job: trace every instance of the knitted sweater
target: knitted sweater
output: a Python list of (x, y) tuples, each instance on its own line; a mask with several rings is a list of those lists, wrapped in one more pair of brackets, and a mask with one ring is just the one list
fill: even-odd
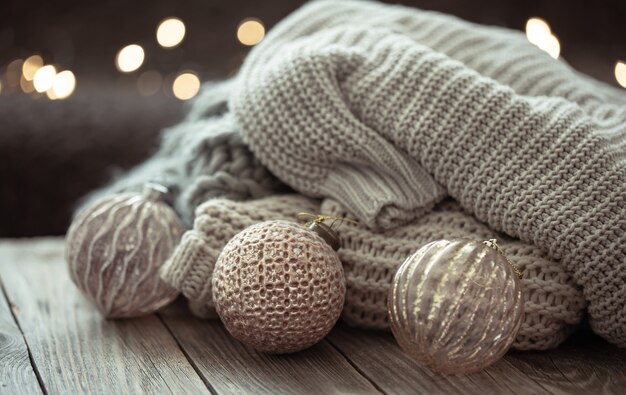
[[(294, 214), (300, 210), (339, 215), (345, 215), (338, 204), (329, 199), (320, 207), (319, 202), (300, 196), (279, 196), (243, 203), (234, 202), (278, 192), (283, 188), (257, 161), (243, 143), (236, 124), (228, 113), (224, 113), (231, 83), (206, 85), (194, 102), (187, 119), (182, 123), (165, 131), (160, 149), (153, 157), (106, 188), (91, 195), (91, 199), (101, 195), (140, 188), (145, 182), (157, 180), (170, 186), (177, 211), (190, 221), (197, 206), (207, 200), (199, 209), (194, 229), (186, 233), (164, 272), (164, 277), (190, 298), (190, 307), (195, 314), (205, 317), (215, 316), (211, 298), (211, 278), (215, 260), (228, 240), (246, 226), (269, 219), (294, 219)], [(435, 211), (414, 224), (381, 234), (371, 232), (365, 226), (351, 227), (344, 224), (340, 233), (345, 247), (339, 251), (348, 281), (347, 301), (343, 313), (344, 321), (365, 328), (387, 329), (386, 296), (396, 267), (412, 252), (433, 239), (461, 237), (484, 239), (494, 237), (493, 232), (460, 210), (456, 204), (440, 204)], [(505, 243), (508, 252), (524, 272), (526, 318), (514, 346), (519, 349), (544, 349), (558, 345), (581, 319), (584, 303), (580, 291), (560, 266), (548, 261), (536, 248), (520, 243)]]
[[(388, 329), (386, 300), (395, 271), (405, 258), (429, 241), (445, 238), (466, 238), (484, 240), (494, 237), (493, 231), (462, 211), (455, 202), (445, 201), (413, 223), (381, 233), (373, 232), (363, 225), (344, 224), (339, 230), (342, 246), (338, 253), (343, 264), (347, 283), (347, 292), (342, 317), (349, 324), (372, 329)], [(215, 317), (212, 299), (211, 280), (214, 266), (222, 249), (233, 236), (248, 226), (269, 219), (295, 220), (298, 211), (323, 212), (333, 215), (350, 216), (336, 201), (327, 198), (320, 207), (318, 202), (299, 195), (280, 195), (247, 202), (236, 202), (225, 199), (209, 200), (198, 208), (194, 228), (185, 233), (181, 242), (162, 270), (162, 277), (189, 298), (192, 312), (204, 317)], [(557, 346), (581, 320), (585, 305), (581, 292), (561, 266), (550, 261), (534, 246), (500, 237), (499, 242), (509, 257), (524, 273), (523, 280), (525, 317), (513, 347), (520, 349), (545, 349)]]
[(278, 24), (250, 54), (242, 67), (230, 104), (250, 149), (277, 177), (305, 195), (334, 198), (372, 229), (389, 229), (419, 220), (447, 194), (458, 200), (462, 207), (493, 228), (531, 244), (562, 264), (583, 289), (593, 330), (618, 346), (626, 346), (626, 95), (580, 74), (528, 43), (521, 33), (493, 27), (482, 27), (441, 14), (369, 2), (320, 0), (308, 4)]
[(262, 197), (274, 193), (285, 191), (286, 187), (267, 171), (250, 152), (244, 143), (232, 115), (227, 111), (226, 104), (230, 91), (231, 81), (213, 84), (206, 84), (199, 95), (194, 101), (184, 121), (164, 131), (159, 151), (146, 161), (104, 188), (92, 193), (85, 198), (82, 205), (90, 203), (102, 196), (117, 192), (140, 191), (146, 182), (154, 181), (167, 186), (171, 193), (170, 198), (175, 208), (189, 227), (193, 222), (193, 214), (196, 207), (206, 200), (215, 197), (226, 197), (236, 200), (242, 200)]

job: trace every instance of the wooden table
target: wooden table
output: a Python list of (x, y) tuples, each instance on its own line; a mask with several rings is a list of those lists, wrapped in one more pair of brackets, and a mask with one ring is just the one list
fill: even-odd
[(120, 394), (157, 393), (193, 394), (200, 393), (269, 393), (273, 394), (320, 393), (426, 393), (482, 394), (519, 393), (626, 393), (626, 352), (610, 345), (595, 336), (578, 335), (557, 349), (549, 352), (510, 352), (504, 359), (482, 372), (468, 376), (454, 377), (436, 375), (412, 362), (398, 347), (390, 334), (358, 330), (339, 324), (325, 340), (304, 352), (281, 356), (260, 354), (233, 340), (218, 321), (202, 321), (190, 315), (181, 301), (157, 314), (141, 318), (115, 321), (104, 320), (94, 308), (83, 299), (66, 274), (63, 252), (63, 240), (59, 238), (40, 239), (0, 242), (0, 394), (39, 394), (111, 393)]

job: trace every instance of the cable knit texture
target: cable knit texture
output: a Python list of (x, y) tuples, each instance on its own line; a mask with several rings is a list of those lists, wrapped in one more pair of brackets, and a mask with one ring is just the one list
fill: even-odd
[[(405, 258), (431, 240), (446, 238), (466, 238), (481, 240), (494, 237), (493, 231), (462, 211), (456, 203), (446, 200), (414, 223), (381, 233), (374, 232), (362, 225), (344, 224), (339, 230), (342, 246), (338, 253), (343, 264), (347, 283), (347, 292), (342, 318), (351, 325), (372, 329), (388, 329), (386, 300), (395, 271)], [(186, 233), (178, 248), (162, 270), (162, 277), (190, 299), (191, 310), (197, 315), (214, 318), (215, 314), (212, 299), (211, 279), (215, 262), (226, 243), (236, 234), (250, 225), (270, 219), (296, 220), (297, 212), (305, 210), (343, 216), (352, 215), (334, 200), (326, 199), (321, 206), (315, 201), (299, 195), (281, 195), (248, 202), (236, 202), (225, 199), (210, 200), (198, 208), (194, 228)], [(525, 318), (514, 344), (517, 349), (545, 349), (554, 347), (564, 340), (581, 320), (585, 305), (581, 291), (559, 265), (553, 263), (536, 247), (501, 236), (500, 243), (508, 256), (524, 273), (523, 279)]]
[(158, 182), (170, 188), (172, 203), (187, 225), (192, 225), (194, 209), (208, 199), (216, 197), (226, 197), (236, 200), (242, 200), (262, 197), (285, 189), (284, 185), (268, 172), (251, 153), (243, 141), (233, 117), (227, 110), (226, 104), (232, 81), (225, 82), (205, 85), (200, 94), (194, 101), (185, 120), (179, 124), (164, 131), (159, 151), (151, 158), (108, 186), (89, 195), (83, 205), (93, 202), (100, 197), (113, 193), (131, 191), (141, 191), (145, 183), (151, 181)]
[[(230, 103), (246, 142), (261, 162), (286, 183), (306, 195), (330, 197), (351, 210), (367, 227), (382, 230), (420, 221), (447, 194), (458, 200), (461, 206), (493, 229), (523, 240), (528, 251), (543, 251), (554, 261), (560, 261), (583, 290), (594, 331), (617, 345), (626, 347), (626, 95), (574, 71), (563, 61), (556, 61), (526, 41), (521, 33), (493, 27), (483, 27), (436, 13), (369, 2), (324, 0), (311, 2), (278, 24), (244, 61)], [(388, 264), (384, 259), (368, 269), (375, 271)], [(410, 250), (398, 250), (397, 260)]]

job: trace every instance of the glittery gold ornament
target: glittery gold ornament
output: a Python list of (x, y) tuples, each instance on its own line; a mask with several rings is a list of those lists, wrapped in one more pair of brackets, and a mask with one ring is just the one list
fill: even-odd
[(388, 300), (389, 317), (392, 331), (401, 348), (419, 363), (441, 373), (452, 374), (463, 374), (483, 369), (502, 357), (515, 339), (523, 318), (523, 304), (520, 273), (508, 260), (493, 240), (486, 242), (463, 240), (438, 240), (427, 244), (405, 260), (396, 273)]
[[(275, 353), (287, 353), (302, 350), (316, 343), (328, 334), (341, 314), (346, 290), (343, 268), (335, 251), (315, 232), (295, 223), (277, 220), (264, 222), (248, 227), (231, 239), (218, 257), (213, 274), (213, 299), (217, 312), (228, 331), (238, 340), (260, 351)], [(311, 226), (331, 229), (314, 221)]]
[(174, 300), (179, 292), (161, 280), (159, 276), (159, 269), (172, 252), (179, 241), (184, 230), (184, 226), (173, 210), (160, 199), (167, 189), (155, 184), (147, 184), (142, 194), (126, 193), (112, 195), (99, 200), (79, 213), (69, 229), (66, 240), (66, 256), (72, 280), (87, 297), (92, 302), (109, 318), (134, 317), (150, 313)]

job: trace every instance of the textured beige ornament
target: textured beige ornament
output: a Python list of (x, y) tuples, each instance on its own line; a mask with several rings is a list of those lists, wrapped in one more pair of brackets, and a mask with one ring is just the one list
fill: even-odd
[(167, 189), (155, 184), (147, 184), (142, 194), (122, 193), (103, 198), (80, 212), (71, 225), (66, 238), (66, 256), (72, 280), (85, 295), (109, 318), (134, 317), (150, 313), (174, 300), (178, 296), (178, 291), (161, 280), (159, 276), (159, 269), (172, 252), (179, 241), (184, 230), (184, 226), (173, 210), (160, 200)]
[(516, 268), (510, 264), (493, 240), (488, 242), (461, 240), (438, 240), (427, 244), (405, 260), (396, 273), (388, 300), (389, 317), (392, 331), (401, 348), (419, 363), (441, 373), (450, 374), (462, 374), (480, 370), (500, 359), (506, 352), (514, 340), (523, 318), (523, 308), (522, 291)]
[(285, 221), (266, 221), (247, 228), (231, 239), (218, 257), (213, 274), (213, 298), (217, 312), (229, 332), (238, 340), (260, 351), (275, 353), (287, 353), (302, 350), (316, 343), (328, 334), (340, 316), (343, 307), (346, 289), (343, 269), (337, 254), (320, 236), (298, 224)]

